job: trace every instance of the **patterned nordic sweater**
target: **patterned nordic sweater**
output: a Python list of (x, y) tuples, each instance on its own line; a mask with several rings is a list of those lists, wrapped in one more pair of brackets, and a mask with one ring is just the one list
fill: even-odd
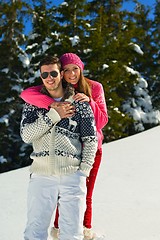
[(97, 148), (97, 139), (94, 118), (90, 105), (86, 103), (77, 102), (77, 101), (72, 103), (75, 105), (76, 109), (75, 115), (70, 118), (61, 119), (58, 113), (52, 108), (49, 111), (43, 108), (39, 108), (32, 105), (26, 103), (23, 110), (20, 131), (21, 136), (24, 142), (28, 143), (32, 143), (33, 151), (30, 157), (34, 160), (30, 168), (30, 172), (43, 175), (61, 175), (73, 173), (79, 170), (83, 172), (86, 176), (88, 176), (93, 164), (95, 155)]

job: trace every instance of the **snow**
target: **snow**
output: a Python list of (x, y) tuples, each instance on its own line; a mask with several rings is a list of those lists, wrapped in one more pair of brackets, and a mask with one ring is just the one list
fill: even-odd
[(134, 87), (134, 91), (131, 97), (130, 97), (123, 103), (122, 107), (125, 112), (135, 120), (134, 127), (137, 132), (140, 131), (144, 131), (146, 127), (142, 124), (148, 124), (148, 123), (157, 125), (160, 121), (160, 111), (158, 110), (154, 110), (151, 99), (151, 96), (148, 95), (148, 88), (147, 90), (148, 85), (147, 81), (136, 71), (128, 66), (123, 66), (125, 67), (127, 72), (131, 73), (133, 75), (137, 75), (137, 83)]
[(80, 41), (80, 40), (79, 36), (73, 36), (75, 37), (71, 37), (69, 38), (72, 44), (72, 46), (73, 46), (77, 45)]
[[(151, 129), (138, 134), (109, 143), (103, 145), (103, 157), (98, 176), (95, 188), (93, 200), (93, 228), (98, 234), (105, 235), (105, 239), (110, 240), (160, 240), (160, 193), (159, 189), (160, 185), (160, 153), (159, 149), (160, 137), (160, 125)], [(23, 233), (26, 221), (26, 201), (27, 189), (29, 178), (29, 167), (25, 167), (20, 169), (0, 174), (0, 187), (1, 191), (0, 204), (0, 240), (8, 240), (11, 238), (14, 240), (23, 240)]]
[(7, 164), (7, 159), (4, 158), (4, 156), (0, 156), (0, 162), (1, 164), (6, 162)]
[(138, 53), (141, 55), (143, 55), (144, 54), (140, 47), (136, 44), (135, 43), (131, 43), (128, 45), (133, 46), (133, 49)]

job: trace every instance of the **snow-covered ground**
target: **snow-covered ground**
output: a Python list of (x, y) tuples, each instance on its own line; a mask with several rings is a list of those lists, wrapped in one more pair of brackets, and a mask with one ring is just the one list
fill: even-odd
[[(93, 222), (95, 231), (101, 235), (105, 235), (105, 239), (110, 240), (160, 240), (160, 148), (160, 125), (142, 133), (103, 145), (103, 158), (95, 188), (93, 202)], [(0, 240), (23, 240), (23, 233), (26, 221), (26, 198), (29, 176), (29, 167), (24, 168), (0, 174)]]

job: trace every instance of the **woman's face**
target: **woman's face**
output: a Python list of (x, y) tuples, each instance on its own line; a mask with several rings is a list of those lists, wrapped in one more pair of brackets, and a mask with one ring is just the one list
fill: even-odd
[(80, 78), (81, 71), (79, 67), (77, 65), (73, 64), (67, 64), (69, 65), (65, 65), (63, 71), (63, 76), (65, 80), (69, 83), (73, 84), (73, 85), (78, 83), (78, 82)]

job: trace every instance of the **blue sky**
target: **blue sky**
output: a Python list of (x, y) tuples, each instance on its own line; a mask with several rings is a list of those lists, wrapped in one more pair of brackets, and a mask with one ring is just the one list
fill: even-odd
[[(155, 0), (138, 0), (139, 2), (147, 6), (151, 7), (151, 11), (152, 10), (150, 15), (151, 19), (153, 17), (153, 13), (155, 2)], [(129, 11), (133, 11), (135, 6), (134, 2), (132, 1), (134, 0), (127, 0), (129, 1), (124, 4), (124, 8), (128, 9)], [(31, 23), (29, 22), (26, 23), (26, 28), (25, 33), (27, 33), (31, 31)], [(63, 2), (65, 1), (63, 0), (59, 0), (55, 1), (55, 4), (58, 5), (62, 3)]]
[[(155, 6), (155, 0), (137, 0), (144, 5), (151, 7), (151, 12), (150, 17), (152, 18), (153, 11)], [(134, 5), (133, 1), (127, 1), (129, 2), (124, 4), (128, 10), (134, 11), (132, 10), (134, 10), (135, 3)]]

